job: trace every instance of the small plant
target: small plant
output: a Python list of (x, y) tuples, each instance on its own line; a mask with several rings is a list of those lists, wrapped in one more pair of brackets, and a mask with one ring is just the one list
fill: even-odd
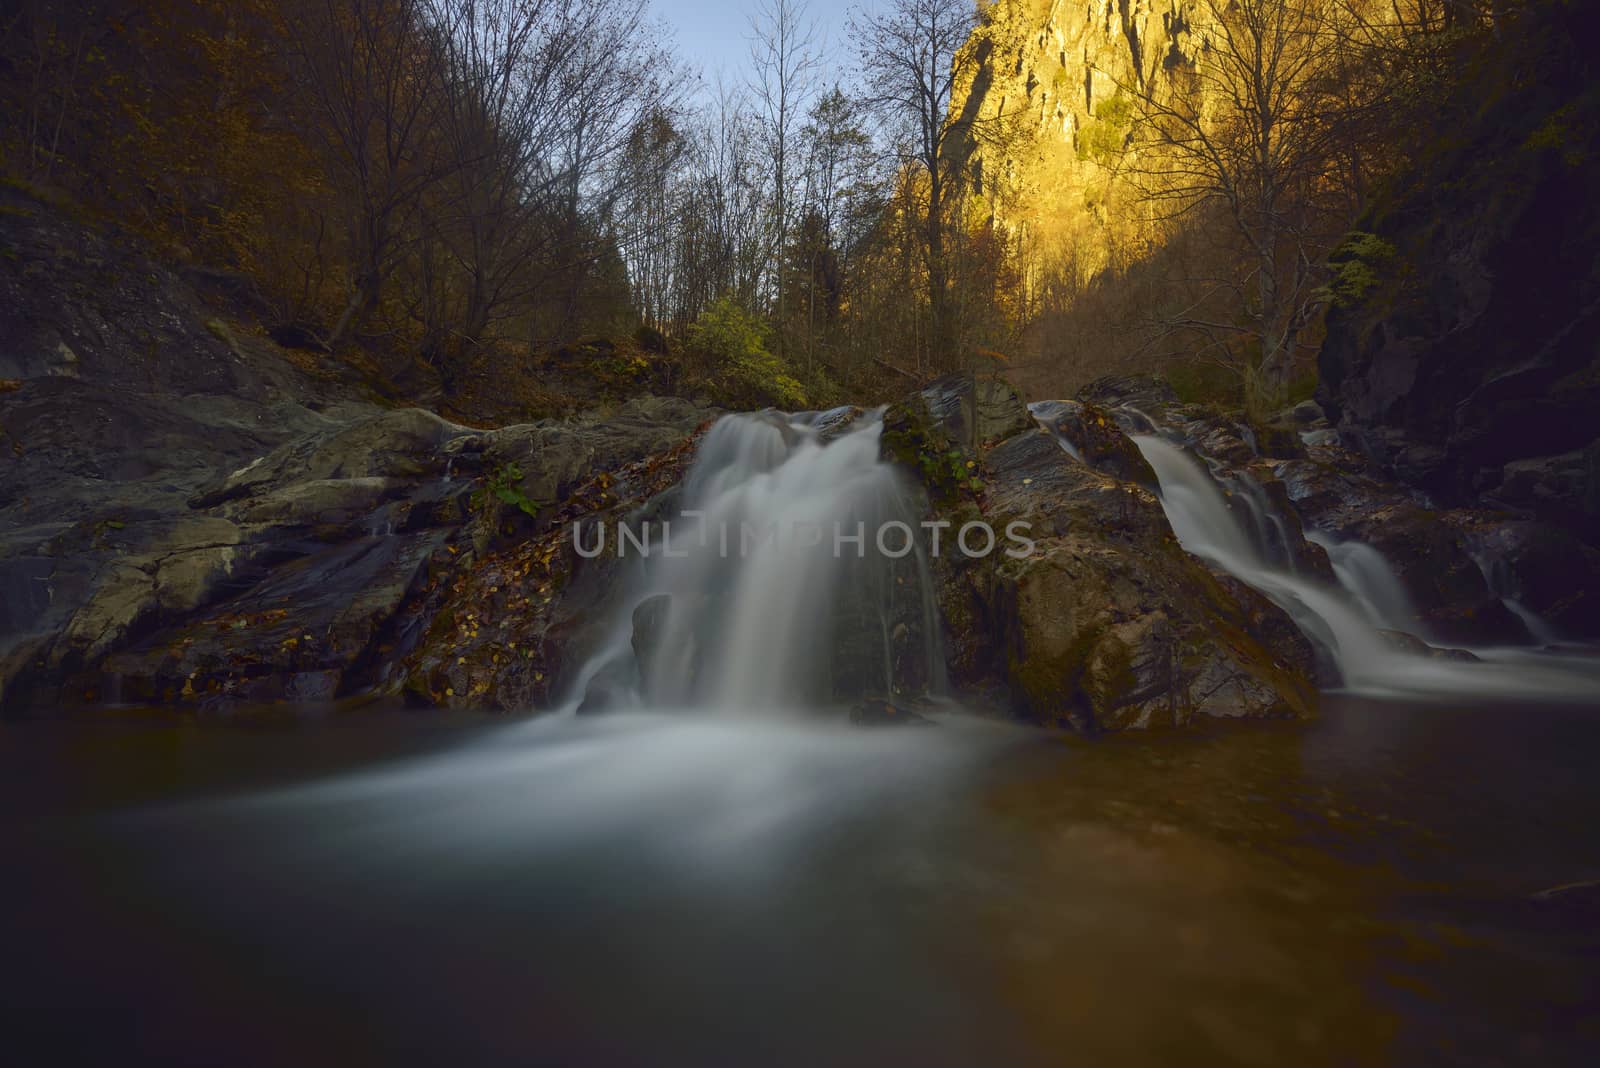
[(983, 483), (976, 473), (976, 461), (966, 459), (961, 449), (951, 448), (942, 452), (922, 451), (918, 456), (918, 462), (927, 483), (943, 492), (953, 493), (965, 489), (977, 492), (982, 490)]
[(1077, 154), (1080, 160), (1093, 160), (1103, 166), (1109, 166), (1121, 156), (1126, 147), (1132, 129), (1135, 109), (1133, 100), (1119, 92), (1109, 98), (1099, 101), (1094, 107), (1092, 120), (1084, 123), (1080, 129), (1077, 141)]
[(547, 502), (530, 499), (520, 486), (524, 476), (519, 464), (512, 462), (495, 467), (488, 475), (484, 485), (473, 493), (470, 502), (475, 510), (486, 511), (492, 499), (515, 507), (530, 517), (536, 517)]
[(595, 367), (598, 372), (608, 377), (616, 379), (635, 379), (647, 373), (651, 364), (643, 357), (635, 353), (620, 352), (596, 361)]

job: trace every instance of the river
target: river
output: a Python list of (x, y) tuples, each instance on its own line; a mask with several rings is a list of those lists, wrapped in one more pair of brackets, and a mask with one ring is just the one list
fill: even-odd
[(1600, 878), (1600, 787), (1589, 755), (1600, 749), (1600, 709), (1578, 705), (1406, 703), (1331, 696), (1318, 723), (1255, 724), (1085, 742), (950, 713), (936, 728), (847, 730), (805, 720), (662, 712), (482, 725), (394, 711), (299, 716), (259, 726), (183, 723), (163, 718), (8, 724), (0, 736), (0, 831), (7, 860), (3, 920), (9, 1045), (48, 1053), (27, 1063), (366, 1064), (421, 1063), (660, 1064), (1592, 1064), (1600, 1046), (1600, 909), (1593, 888), (1535, 897), (1548, 888)]

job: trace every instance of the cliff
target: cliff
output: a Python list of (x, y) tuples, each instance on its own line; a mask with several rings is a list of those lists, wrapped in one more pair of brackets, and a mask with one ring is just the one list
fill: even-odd
[(1446, 506), (1482, 500), (1574, 528), (1592, 543), (1600, 531), (1600, 244), (1600, 66), (1580, 31), (1583, 4), (1538, 4), (1509, 19), (1474, 59), (1436, 127), (1443, 132), (1357, 223), (1361, 233), (1334, 256), (1338, 291), (1320, 358), (1321, 401), (1347, 442)]
[(1058, 0), (998, 0), (984, 9), (979, 27), (966, 46), (978, 57), (972, 78), (955, 91), (951, 113), (973, 131), (966, 169), (977, 207), (1008, 228), (1024, 253), (1066, 261), (1084, 279), (1106, 265), (1126, 241), (1128, 220), (1119, 217), (1114, 176), (1123, 163), (1132, 128), (1134, 91), (1160, 94), (1179, 72), (1192, 69), (1202, 51), (1206, 9), (1174, 0), (1093, 0), (1077, 5)]

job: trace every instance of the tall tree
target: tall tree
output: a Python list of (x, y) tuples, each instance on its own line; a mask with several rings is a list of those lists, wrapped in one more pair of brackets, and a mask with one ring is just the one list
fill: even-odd
[[(792, 160), (796, 132), (814, 92), (821, 60), (815, 23), (811, 20), (805, 0), (759, 0), (750, 17), (752, 74), (749, 86), (762, 123), (764, 140), (771, 168), (771, 253), (773, 259), (786, 246), (793, 212), (792, 191), (796, 176)], [(776, 270), (774, 280), (777, 321), (783, 322), (787, 306), (784, 273)]]
[(1141, 112), (1132, 172), (1148, 202), (1166, 206), (1169, 217), (1216, 211), (1225, 219), (1245, 258), (1240, 270), (1219, 284), (1234, 291), (1247, 319), (1242, 324), (1186, 316), (1174, 325), (1211, 334), (1242, 334), (1254, 351), (1245, 369), (1251, 395), (1268, 404), (1285, 386), (1299, 335), (1317, 312), (1321, 265), (1330, 241), (1346, 227), (1319, 210), (1344, 116), (1352, 105), (1344, 79), (1337, 77), (1340, 35), (1334, 32), (1331, 0), (1200, 0), (1214, 27), (1203, 52), (1173, 79), (1144, 78), (1140, 84), (1119, 87), (1137, 99)]
[(348, 202), (353, 279), (350, 296), (326, 341), (331, 348), (378, 306), (383, 286), (398, 262), (402, 233), (419, 205), (422, 192), (441, 179), (437, 155), (425, 152), (425, 142), (437, 128), (445, 52), (437, 43), (451, 34), (454, 27), (430, 25), (426, 0), (311, 0), (297, 18), (285, 19), (292, 32), (290, 51), (298, 82), (316, 117), (311, 132), (321, 140), (330, 169)]
[(797, 239), (790, 250), (804, 291), (796, 295), (803, 311), (805, 356), (808, 372), (816, 360), (819, 328), (833, 325), (841, 299), (844, 270), (843, 256), (856, 241), (865, 216), (878, 202), (874, 194), (873, 145), (859, 122), (858, 105), (837, 86), (816, 99), (799, 134), (804, 166), (804, 210)]
[(952, 366), (955, 361), (953, 324), (949, 312), (949, 266), (946, 247), (951, 212), (957, 201), (958, 172), (972, 119), (949, 114), (954, 87), (970, 82), (979, 60), (976, 51), (962, 49), (977, 24), (977, 8), (973, 0), (890, 0), (880, 11), (859, 11), (850, 19), (849, 32), (857, 50), (866, 94), (864, 102), (886, 122), (904, 160), (926, 186), (920, 218), (927, 281), (929, 362), (935, 367)]

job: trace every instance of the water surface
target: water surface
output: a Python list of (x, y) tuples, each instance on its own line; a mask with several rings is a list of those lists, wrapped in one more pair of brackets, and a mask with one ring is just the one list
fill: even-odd
[(1536, 899), (1542, 889), (1600, 877), (1600, 794), (1589, 757), (1600, 745), (1600, 712), (1576, 707), (1405, 705), (1340, 699), (1317, 725), (1275, 724), (1085, 742), (959, 718), (932, 729), (849, 730), (806, 720), (657, 713), (445, 727), (416, 716), (258, 728), (156, 723), (15, 724), (0, 735), (10, 1033), (66, 1059), (81, 1053), (166, 1063), (436, 1063), (449, 1060), (566, 1064), (1591, 1064), (1600, 1048), (1600, 913), (1581, 890)]

